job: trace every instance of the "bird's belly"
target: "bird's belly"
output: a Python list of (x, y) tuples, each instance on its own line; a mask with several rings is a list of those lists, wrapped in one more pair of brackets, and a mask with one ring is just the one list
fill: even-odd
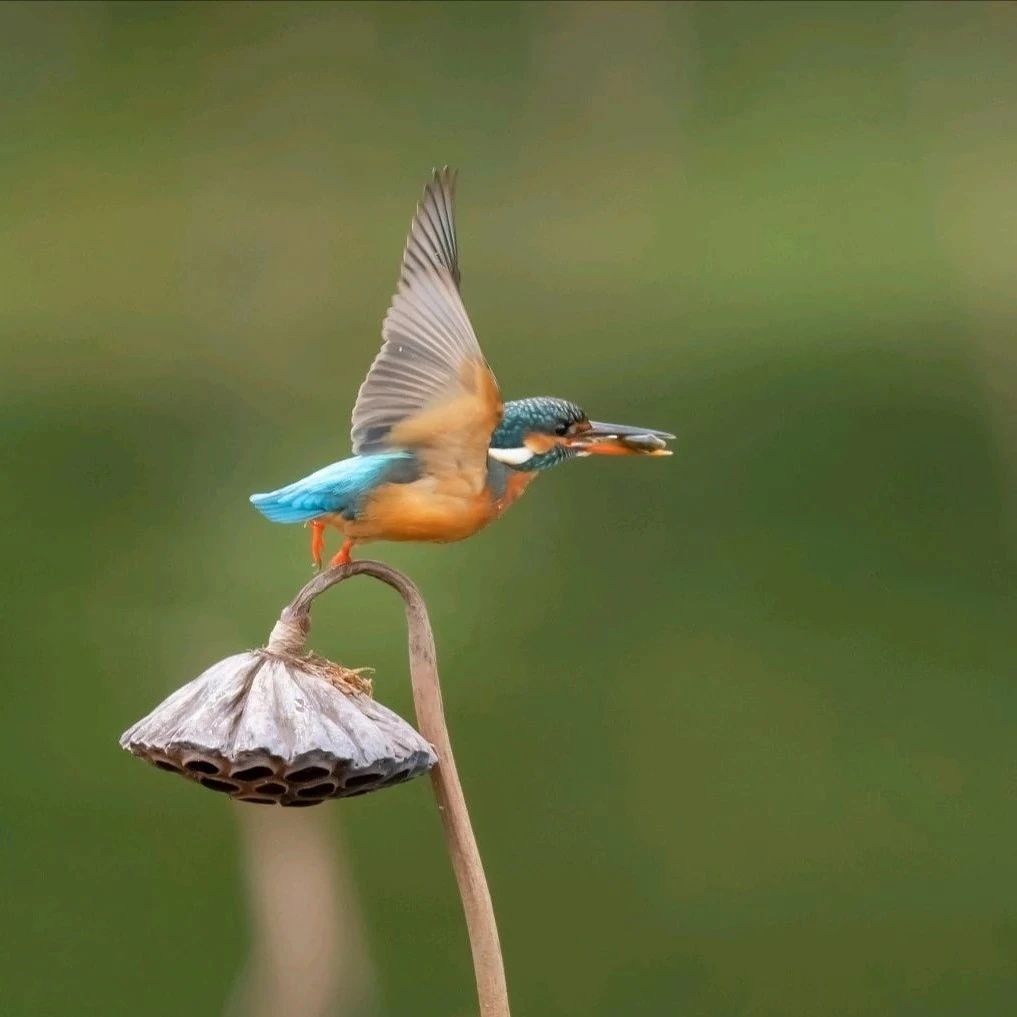
[(473, 535), (497, 515), (496, 505), (486, 490), (475, 492), (443, 487), (426, 478), (420, 481), (404, 484), (389, 484), (381, 486), (363, 502), (355, 520), (343, 520), (340, 527), (348, 537), (358, 540), (449, 542), (461, 540)]

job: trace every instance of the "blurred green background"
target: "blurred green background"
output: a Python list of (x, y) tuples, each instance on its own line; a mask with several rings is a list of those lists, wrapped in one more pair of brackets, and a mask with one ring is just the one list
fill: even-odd
[[(8, 4), (0, 8), (0, 403), (5, 625), (0, 1010), (13, 1016), (220, 1014), (248, 947), (238, 816), (224, 799), (131, 760), (115, 744), (122, 729), (216, 659), (263, 641), (281, 606), (310, 575), (305, 530), (271, 526), (247, 505), (248, 496), (348, 454), (348, 413), (378, 341), (411, 211), (432, 164), (460, 166), (459, 223), (466, 303), (507, 397), (552, 393), (579, 400), (593, 416), (677, 431), (674, 459), (580, 462), (547, 475), (498, 525), (462, 545), (371, 548), (418, 580), (432, 607), (452, 736), (498, 911), (515, 1012), (521, 1015), (1004, 1015), (1017, 997), (1015, 682), (1017, 123), (1017, 6), (1010, 4)], [(476, 1008), (461, 914), (428, 786), (424, 781), (321, 810), (350, 857), (377, 987), (374, 1015), (464, 1015)], [(378, 698), (411, 717), (400, 606), (390, 592), (361, 581), (330, 594), (316, 611), (315, 648), (350, 665), (374, 664)]]

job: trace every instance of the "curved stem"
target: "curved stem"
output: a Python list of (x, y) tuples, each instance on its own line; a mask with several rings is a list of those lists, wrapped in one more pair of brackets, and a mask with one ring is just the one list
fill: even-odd
[(462, 902), (473, 959), (481, 1017), (510, 1017), (507, 988), (494, 910), (454, 760), (443, 711), (433, 635), (424, 601), (416, 585), (401, 573), (377, 561), (361, 560), (322, 572), (305, 585), (282, 614), (280, 621), (295, 625), (305, 635), (310, 627), (310, 606), (315, 597), (340, 582), (357, 575), (370, 575), (395, 589), (403, 599), (408, 629), (410, 677), (418, 726), (422, 735), (435, 747), (439, 762), (431, 771), (432, 786), (442, 821), (451, 861)]

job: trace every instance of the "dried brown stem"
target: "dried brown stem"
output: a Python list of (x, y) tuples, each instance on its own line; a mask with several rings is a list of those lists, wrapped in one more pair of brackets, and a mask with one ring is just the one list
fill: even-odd
[(279, 622), (293, 624), (306, 634), (310, 626), (310, 606), (314, 598), (338, 583), (357, 575), (370, 575), (397, 590), (404, 602), (408, 631), (410, 675), (418, 726), (422, 735), (433, 745), (440, 761), (431, 772), (432, 785), (443, 825), (452, 865), (462, 901), (472, 953), (481, 1017), (510, 1017), (505, 974), (493, 906), (453, 756), (443, 710), (433, 635), (424, 601), (417, 587), (403, 574), (377, 561), (360, 560), (320, 573), (305, 586), (284, 611)]

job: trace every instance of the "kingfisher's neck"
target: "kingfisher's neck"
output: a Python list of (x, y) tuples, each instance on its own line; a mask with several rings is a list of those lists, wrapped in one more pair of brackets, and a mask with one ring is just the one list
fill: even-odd
[(496, 460), (488, 458), (487, 487), (492, 499), (496, 503), (499, 514), (509, 507), (525, 490), (538, 474), (534, 471), (524, 471), (516, 470)]

